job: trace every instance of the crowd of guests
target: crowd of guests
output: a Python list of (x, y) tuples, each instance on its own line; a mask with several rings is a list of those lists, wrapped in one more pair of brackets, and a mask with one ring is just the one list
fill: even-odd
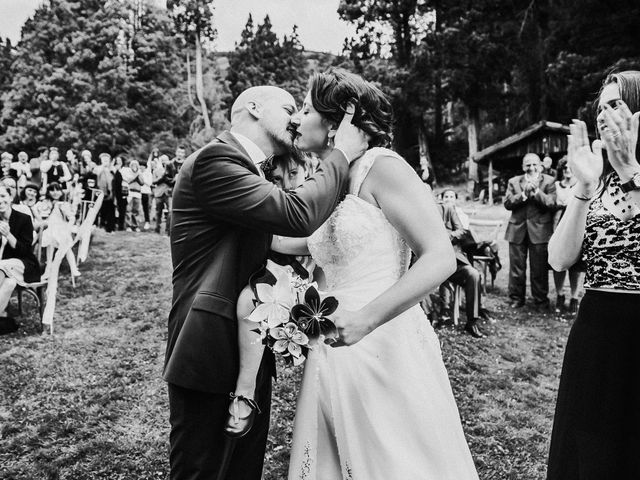
[[(49, 189), (62, 192), (60, 197), (78, 205), (81, 200), (94, 201), (99, 190), (104, 196), (98, 223), (108, 232), (119, 230), (136, 231), (152, 229), (152, 221), (156, 232), (160, 233), (164, 221), (167, 234), (170, 220), (171, 198), (175, 177), (186, 157), (186, 148), (180, 145), (176, 149), (173, 158), (154, 148), (148, 158), (141, 160), (129, 159), (124, 155), (112, 155), (106, 152), (100, 152), (95, 160), (92, 151), (84, 150), (79, 154), (73, 149), (66, 150), (64, 160), (56, 147), (40, 147), (38, 155), (32, 158), (23, 150), (15, 156), (8, 152), (2, 152), (0, 166), (0, 181), (8, 187), (16, 197), (14, 203), (28, 205), (36, 223), (47, 217), (54, 201)], [(74, 210), (73, 214), (80, 214)]]
[[(150, 229), (153, 221), (156, 232), (160, 233), (164, 221), (165, 231), (169, 234), (172, 189), (176, 176), (186, 157), (186, 148), (179, 144), (172, 159), (155, 148), (147, 158), (141, 161), (103, 152), (97, 155), (97, 164), (91, 151), (83, 150), (80, 154), (69, 148), (62, 159), (57, 147), (40, 147), (36, 156), (30, 157), (24, 150), (17, 153), (3, 152), (0, 156), (0, 304), (0, 331), (16, 329), (15, 319), (6, 316), (6, 309), (15, 286), (48, 279), (55, 251), (64, 247), (72, 281), (80, 274), (73, 251), (69, 246), (90, 205), (102, 191), (103, 201), (96, 222), (108, 232), (118, 230), (137, 231)], [(45, 257), (41, 262), (33, 252), (38, 241)]]

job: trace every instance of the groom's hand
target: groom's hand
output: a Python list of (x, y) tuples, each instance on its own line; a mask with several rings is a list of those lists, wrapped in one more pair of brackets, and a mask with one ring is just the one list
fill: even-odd
[(359, 128), (352, 124), (355, 108), (352, 104), (348, 104), (347, 110), (337, 130), (334, 141), (334, 148), (340, 150), (346, 157), (350, 163), (363, 155), (368, 148), (368, 135)]

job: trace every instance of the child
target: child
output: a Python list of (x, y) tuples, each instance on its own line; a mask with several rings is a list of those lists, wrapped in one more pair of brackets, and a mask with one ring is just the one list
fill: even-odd
[[(229, 408), (230, 415), (225, 429), (228, 436), (237, 438), (246, 434), (251, 428), (256, 412), (260, 413), (254, 398), (256, 385), (256, 379), (263, 355), (264, 347), (255, 332), (256, 323), (246, 319), (255, 308), (253, 288), (249, 285), (244, 288), (239, 297), (237, 305), (238, 335), (240, 366), (235, 392), (231, 393), (232, 402)], [(274, 236), (266, 269), (276, 277), (285, 272), (308, 277), (314, 266), (306, 246), (306, 238), (292, 239)], [(305, 166), (304, 159), (285, 156), (277, 156), (263, 163), (262, 168), (265, 174), (265, 178), (284, 190), (295, 189), (305, 180)], [(305, 260), (285, 254), (306, 255)]]

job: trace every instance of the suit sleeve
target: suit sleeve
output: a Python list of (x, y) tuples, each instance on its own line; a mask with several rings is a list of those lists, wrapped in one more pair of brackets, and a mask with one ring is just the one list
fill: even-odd
[(515, 210), (521, 207), (525, 204), (527, 200), (523, 198), (521, 193), (517, 193), (516, 191), (514, 182), (511, 179), (508, 183), (507, 191), (506, 192), (504, 202), (504, 207), (508, 210)]
[(336, 206), (345, 187), (348, 177), (348, 163), (341, 152), (335, 150), (328, 158), (322, 161), (319, 170), (299, 188), (291, 192), (285, 192), (251, 171), (233, 158), (204, 155), (196, 159), (192, 176), (196, 198), (206, 212), (216, 218), (235, 224), (283, 236), (298, 237), (309, 236), (327, 219)]
[(446, 225), (450, 238), (451, 242), (454, 246), (459, 243), (461, 238), (465, 235), (465, 231), (459, 218), (454, 208), (448, 206), (446, 216), (448, 216), (449, 222), (446, 222), (445, 227)]
[(555, 182), (551, 182), (544, 185), (539, 188), (537, 192), (533, 197), (534, 201), (535, 201), (540, 205), (552, 209), (557, 207), (556, 196), (556, 187)]
[(15, 231), (10, 231), (16, 239), (16, 245), (14, 249), (17, 255), (21, 257), (26, 257), (32, 249), (33, 237), (33, 225), (31, 219), (28, 215), (24, 215), (15, 225)]

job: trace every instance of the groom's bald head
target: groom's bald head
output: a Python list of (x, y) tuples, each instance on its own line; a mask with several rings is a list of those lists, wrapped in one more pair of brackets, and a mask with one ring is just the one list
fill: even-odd
[(238, 121), (243, 112), (247, 112), (251, 114), (255, 117), (256, 107), (260, 110), (262, 110), (275, 102), (284, 105), (291, 105), (295, 111), (295, 101), (289, 93), (279, 87), (271, 86), (255, 86), (245, 90), (237, 97), (232, 106), (231, 111), (231, 121), (233, 126), (234, 120)]
[(231, 131), (245, 136), (258, 145), (267, 155), (283, 153), (293, 148), (292, 117), (297, 110), (295, 101), (291, 94), (280, 88), (272, 86), (256, 86), (243, 91), (234, 102), (231, 109)]

